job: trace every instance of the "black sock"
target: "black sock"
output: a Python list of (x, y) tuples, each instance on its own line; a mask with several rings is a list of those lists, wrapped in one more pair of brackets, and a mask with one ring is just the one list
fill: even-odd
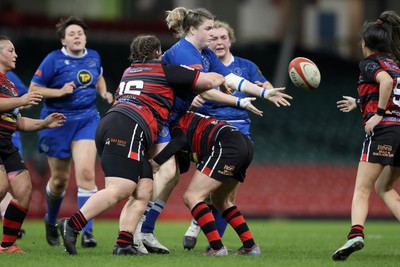
[(130, 246), (128, 245), (133, 245), (133, 234), (129, 232), (125, 231), (119, 231), (117, 241), (118, 246), (124, 248)]
[(80, 231), (86, 226), (87, 222), (87, 221), (83, 215), (80, 211), (78, 211), (73, 215), (71, 216), (69, 222), (68, 220), (68, 225), (74, 229)]

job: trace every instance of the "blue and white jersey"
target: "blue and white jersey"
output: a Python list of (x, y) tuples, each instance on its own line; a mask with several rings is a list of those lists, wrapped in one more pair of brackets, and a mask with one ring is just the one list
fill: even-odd
[(102, 73), (101, 59), (98, 53), (94, 50), (86, 49), (84, 55), (77, 57), (69, 55), (64, 47), (62, 49), (54, 51), (47, 55), (40, 65), (31, 81), (40, 86), (57, 90), (61, 89), (65, 83), (74, 81), (76, 87), (73, 93), (60, 98), (52, 98), (44, 99), (44, 106), (42, 110), (41, 118), (45, 118), (49, 114), (53, 112), (60, 112), (67, 116), (68, 120), (76, 120), (85, 118), (89, 118), (98, 114), (96, 106), (96, 94), (97, 96), (96, 84)]
[[(201, 70), (203, 72), (215, 72), (225, 76), (232, 72), (221, 62), (213, 51), (208, 48), (204, 49), (200, 52), (194, 45), (184, 38), (183, 38), (165, 52), (162, 59), (164, 63), (171, 64), (179, 64), (188, 66), (197, 69)], [(175, 119), (183, 115), (189, 109), (192, 102), (196, 94), (194, 93), (191, 95), (184, 99), (176, 96), (174, 103), (173, 112), (177, 113), (174, 117)]]
[[(206, 100), (202, 107), (196, 111), (202, 114), (216, 117), (218, 120), (222, 120), (230, 122), (233, 121), (248, 121), (250, 122), (249, 118), (248, 111), (239, 107), (236, 107), (218, 103), (213, 101), (208, 101)], [(232, 73), (245, 79), (253, 83), (257, 81), (264, 83), (266, 79), (262, 74), (257, 65), (250, 61), (236, 56), (232, 56), (232, 62), (227, 66)], [(232, 91), (232, 95), (241, 98), (250, 97), (250, 95), (236, 91)]]

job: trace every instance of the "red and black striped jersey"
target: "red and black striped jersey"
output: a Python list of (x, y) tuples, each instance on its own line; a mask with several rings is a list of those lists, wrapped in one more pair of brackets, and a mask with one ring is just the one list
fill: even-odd
[[(19, 108), (14, 108), (14, 109), (6, 111), (0, 113), (0, 138), (6, 138), (11, 139), (11, 135), (15, 132), (19, 113)], [(15, 85), (9, 80), (7, 78), (3, 73), (0, 73), (0, 98), (9, 98), (18, 97), (18, 91)]]
[(377, 112), (379, 97), (379, 85), (376, 81), (376, 75), (382, 71), (386, 71), (393, 79), (393, 88), (391, 96), (386, 107), (386, 112), (382, 120), (377, 126), (390, 125), (400, 125), (400, 69), (397, 63), (386, 53), (377, 52), (361, 61), (359, 65), (361, 73), (360, 73), (358, 85), (358, 90), (360, 105), (363, 117), (364, 123)]
[(109, 112), (118, 111), (128, 116), (137, 122), (142, 128), (146, 135), (147, 141), (151, 144), (156, 140), (171, 111), (175, 95), (182, 94), (193, 93), (192, 89), (196, 83), (199, 75), (199, 71), (194, 69), (179, 65), (169, 65), (165, 64), (160, 61), (148, 61), (144, 63), (134, 63), (124, 71), (121, 81), (115, 96), (115, 103)]
[(210, 153), (215, 142), (219, 134), (226, 130), (237, 130), (235, 127), (224, 121), (220, 121), (216, 118), (202, 115), (198, 113), (188, 112), (177, 121), (173, 123), (170, 128), (171, 136), (175, 130), (174, 128), (178, 128), (184, 132), (185, 136), (190, 148), (188, 152), (191, 154), (191, 161), (197, 163), (201, 162), (202, 158)]

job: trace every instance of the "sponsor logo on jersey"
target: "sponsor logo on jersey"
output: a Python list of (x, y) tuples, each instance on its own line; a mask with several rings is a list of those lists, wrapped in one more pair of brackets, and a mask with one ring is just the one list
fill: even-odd
[(389, 157), (391, 158), (394, 157), (393, 151), (393, 147), (390, 145), (378, 145), (377, 147), (377, 151), (373, 152), (373, 154), (374, 156)]
[(116, 138), (108, 138), (106, 142), (107, 143), (108, 141), (108, 144), (112, 143), (118, 146), (120, 146), (125, 147), (127, 143), (127, 141)]
[(86, 85), (91, 83), (93, 79), (93, 75), (87, 70), (80, 70), (77, 75), (77, 78), (80, 84), (82, 85)]
[(235, 170), (235, 166), (231, 165), (224, 165), (224, 169), (222, 170), (218, 170), (218, 173), (222, 174), (226, 176), (233, 176), (233, 171)]

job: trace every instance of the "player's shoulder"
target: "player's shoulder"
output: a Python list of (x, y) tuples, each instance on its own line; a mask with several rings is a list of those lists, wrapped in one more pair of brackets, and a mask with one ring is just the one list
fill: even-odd
[(100, 57), (99, 53), (95, 50), (87, 48), (86, 47), (87, 54), (90, 55)]
[(239, 65), (243, 65), (256, 66), (256, 64), (252, 61), (248, 59), (243, 58), (238, 56), (232, 56), (234, 57), (234, 61), (238, 63)]

